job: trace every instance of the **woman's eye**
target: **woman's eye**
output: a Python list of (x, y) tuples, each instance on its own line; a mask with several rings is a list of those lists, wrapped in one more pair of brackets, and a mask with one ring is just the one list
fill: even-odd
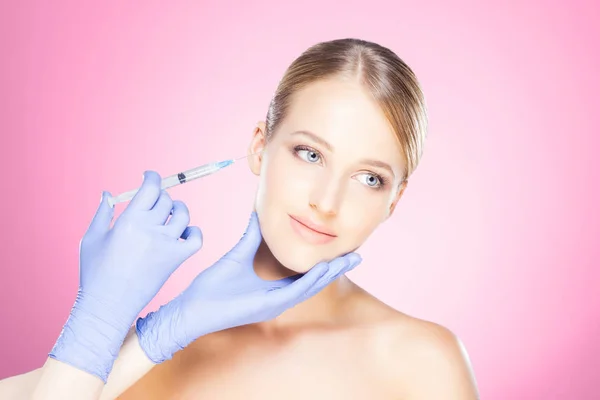
[(310, 163), (315, 163), (320, 161), (320, 156), (317, 152), (304, 149), (298, 149), (297, 152), (298, 156), (306, 161)]
[(371, 174), (362, 174), (357, 177), (359, 181), (370, 187), (374, 187), (375, 188), (380, 187), (382, 183), (380, 178), (375, 175)]

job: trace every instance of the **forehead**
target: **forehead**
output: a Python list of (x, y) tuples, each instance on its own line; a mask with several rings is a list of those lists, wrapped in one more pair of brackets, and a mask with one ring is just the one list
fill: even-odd
[(314, 133), (330, 143), (336, 152), (377, 159), (398, 165), (401, 169), (403, 165), (403, 159), (400, 146), (393, 130), (381, 108), (365, 90), (361, 84), (354, 79), (335, 78), (311, 83), (293, 95), (280, 130), (278, 134), (288, 135), (295, 131), (306, 130)]

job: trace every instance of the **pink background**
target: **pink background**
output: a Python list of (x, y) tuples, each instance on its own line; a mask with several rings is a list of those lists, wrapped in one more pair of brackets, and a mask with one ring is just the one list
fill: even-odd
[[(179, 2), (178, 6), (152, 0), (136, 4), (84, 5), (79, 2), (4, 2), (0, 8), (0, 166), (4, 177), (0, 205), (4, 213), (0, 247), (0, 378), (41, 367), (65, 320), (77, 290), (78, 244), (98, 204), (102, 189), (116, 193), (137, 187), (146, 168), (167, 175), (206, 162), (245, 155), (254, 123), (264, 117), (271, 95), (287, 65), (307, 47), (320, 41), (343, 37), (357, 37), (375, 41), (395, 50), (418, 74), (428, 98), (431, 126), (424, 156), (393, 219), (382, 226), (361, 251), (365, 262), (349, 275), (381, 299), (407, 313), (444, 324), (460, 336), (468, 349), (484, 399), (600, 399), (597, 381), (600, 376), (599, 255), (599, 135), (593, 116), (599, 109), (598, 5), (579, 1), (566, 5), (543, 2), (484, 5), (479, 2), (318, 1), (306, 0), (289, 5), (282, 2)], [(246, 225), (257, 181), (243, 163), (216, 175), (170, 191), (189, 205), (193, 223), (203, 227), (205, 247), (175, 274), (149, 308), (153, 308), (180, 292), (195, 274), (218, 258), (236, 242)]]

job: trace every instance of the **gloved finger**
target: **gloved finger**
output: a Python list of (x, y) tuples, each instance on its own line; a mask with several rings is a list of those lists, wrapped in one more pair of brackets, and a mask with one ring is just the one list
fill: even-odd
[(190, 218), (189, 211), (187, 207), (182, 201), (177, 200), (173, 202), (173, 210), (171, 218), (167, 223), (165, 227), (169, 235), (175, 238), (179, 238), (182, 234), (190, 222)]
[(101, 235), (105, 233), (109, 230), (111, 222), (114, 216), (114, 208), (109, 205), (108, 201), (111, 196), (109, 192), (103, 191), (100, 204), (96, 212), (88, 229), (87, 234), (94, 236)]
[(195, 226), (188, 226), (183, 232), (180, 238), (185, 240), (181, 245), (186, 248), (189, 255), (186, 258), (186, 259), (190, 257), (194, 254), (201, 249), (203, 242), (203, 238), (202, 233), (199, 227)]
[(160, 195), (156, 203), (152, 209), (153, 218), (158, 224), (164, 225), (168, 219), (174, 204), (174, 203), (169, 194), (165, 190), (161, 190)]
[(133, 209), (145, 211), (152, 209), (159, 197), (161, 192), (161, 177), (156, 171), (146, 171), (144, 174), (144, 179), (142, 184), (138, 191), (133, 198), (127, 208), (128, 209)]
[(331, 283), (344, 274), (350, 271), (362, 262), (362, 258), (357, 253), (350, 253), (340, 257), (339, 257), (329, 262), (329, 271), (323, 276), (320, 279), (314, 286), (310, 288), (306, 295), (307, 299), (315, 295)]
[(256, 212), (252, 212), (248, 226), (243, 236), (233, 249), (226, 255), (227, 258), (235, 260), (239, 262), (246, 262), (254, 258), (262, 239), (257, 213)]
[(309, 291), (329, 270), (329, 265), (324, 262), (317, 264), (306, 273), (298, 279), (284, 287), (270, 291), (267, 295), (271, 302), (274, 306), (295, 304), (300, 301), (305, 299), (305, 296)]

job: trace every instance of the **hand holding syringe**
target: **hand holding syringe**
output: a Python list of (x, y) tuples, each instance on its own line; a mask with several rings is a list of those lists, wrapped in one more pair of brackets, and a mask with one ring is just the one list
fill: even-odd
[[(239, 242), (219, 260), (198, 275), (183, 293), (145, 317), (138, 318), (140, 313), (178, 267), (202, 247), (202, 232), (198, 226), (189, 226), (189, 211), (183, 202), (171, 200), (167, 192), (156, 189), (170, 187), (219, 171), (236, 160), (228, 160), (202, 166), (161, 180), (157, 172), (147, 171), (140, 189), (113, 198), (111, 204), (133, 197), (126, 223), (119, 223), (120, 216), (111, 228), (114, 215), (107, 192), (103, 192), (101, 203), (80, 245), (80, 275), (78, 296), (67, 321), (49, 356), (41, 382), (35, 389), (40, 394), (53, 387), (65, 394), (62, 386), (82, 379), (82, 371), (94, 378), (94, 386), (100, 391), (97, 379), (106, 382), (130, 328), (135, 321), (135, 341), (146, 363), (160, 364), (202, 336), (223, 330), (268, 320), (318, 293), (328, 285), (360, 263), (360, 256), (352, 253), (316, 264), (306, 273), (275, 280), (258, 280), (254, 270), (253, 261), (263, 239), (256, 211), (252, 212), (248, 227)], [(83, 384), (77, 393), (84, 393)]]
[[(244, 157), (206, 164), (183, 172), (166, 177), (161, 182), (161, 188), (164, 189), (170, 188), (199, 178), (213, 174), (241, 159), (248, 157), (249, 156), (244, 156)], [(118, 203), (131, 200), (139, 190), (139, 188), (121, 194), (117, 196), (114, 196), (108, 199), (108, 202), (111, 207)]]

